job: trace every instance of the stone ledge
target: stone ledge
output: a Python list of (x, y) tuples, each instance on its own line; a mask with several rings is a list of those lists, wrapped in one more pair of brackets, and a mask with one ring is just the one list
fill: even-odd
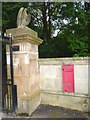
[(89, 65), (90, 61), (90, 57), (81, 57), (79, 58), (47, 58), (49, 59), (45, 58), (43, 59), (39, 58), (39, 60), (38, 60), (40, 65), (62, 65), (66, 64), (71, 65), (69, 64), (79, 65), (80, 64), (81, 65), (86, 64), (84, 65)]
[(15, 35), (13, 41), (11, 42), (15, 43), (24, 42), (29, 42), (30, 43), (39, 45), (40, 44), (44, 41), (43, 40), (37, 37), (35, 37), (29, 34), (24, 34), (22, 35)]
[(53, 91), (45, 90), (41, 90), (41, 93), (48, 94), (56, 95), (69, 96), (78, 97), (85, 98), (89, 98), (90, 100), (90, 96), (83, 94), (71, 93), (66, 93), (58, 91)]
[(11, 32), (12, 36), (18, 35), (22, 35), (26, 33), (31, 34), (33, 36), (37, 37), (38, 36), (37, 32), (33, 31), (31, 28), (26, 27), (22, 28), (17, 28), (7, 29), (6, 32), (8, 36)]
[[(27, 27), (23, 28), (18, 28), (10, 29), (6, 30), (7, 35), (8, 37), (11, 32), (13, 39), (12, 43), (15, 44), (13, 43), (27, 42), (39, 45), (44, 41), (38, 37), (37, 32), (36, 32), (31, 29)], [(10, 43), (8, 42), (7, 42), (8, 44)]]

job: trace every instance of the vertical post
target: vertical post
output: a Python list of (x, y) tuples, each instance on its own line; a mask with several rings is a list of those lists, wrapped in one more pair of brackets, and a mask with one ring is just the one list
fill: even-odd
[(10, 33), (9, 35), (9, 39), (10, 47), (9, 45), (10, 55), (10, 71), (11, 79), (10, 84), (12, 85), (8, 86), (11, 88), (11, 94), (12, 98), (11, 96), (12, 102), (12, 106), (10, 106), (12, 110), (14, 110), (13, 99), (14, 101), (13, 92), (13, 88), (12, 90), (13, 86), (13, 64), (12, 51), (12, 37)]
[(12, 35), (10, 33), (9, 37), (10, 45), (10, 68), (11, 78), (12, 92), (12, 100), (13, 108), (14, 112), (17, 106), (17, 86), (15, 85), (14, 84), (13, 69), (13, 53), (12, 40)]
[(3, 104), (2, 95), (3, 94), (2, 91), (2, 35), (0, 31), (0, 112), (2, 112), (2, 108)]
[(13, 60), (12, 47), (12, 36), (13, 35), (9, 34), (9, 38), (10, 46), (10, 67), (11, 79), (11, 83), (12, 95), (12, 108), (14, 111), (14, 95), (13, 92), (14, 94), (13, 89), (14, 91), (13, 86), (14, 82), (13, 81)]
[(16, 85), (12, 85), (12, 93), (13, 105), (13, 110), (15, 111), (17, 108), (17, 86)]
[(12, 48), (12, 35), (10, 33), (9, 37), (10, 45), (10, 67), (11, 79), (11, 83), (13, 86), (13, 61)]
[[(10, 90), (9, 92), (7, 88), (7, 92), (8, 93), (4, 93), (10, 97), (7, 98), (7, 102), (10, 103), (10, 106), (8, 106), (7, 110), (14, 111), (15, 111), (15, 110), (17, 107), (17, 87), (18, 86), (14, 85), (14, 81), (13, 70), (13, 53), (11, 52), (13, 52), (12, 48), (13, 50), (12, 43), (12, 36), (10, 33), (8, 37), (6, 33), (5, 32), (3, 38), (9, 40), (10, 45), (9, 49), (10, 53), (10, 70), (11, 80), (9, 84), (7, 83), (5, 84), (7, 85), (3, 86), (8, 88), (9, 86)], [(3, 100), (4, 102), (4, 97)], [(5, 90), (3, 91), (5, 92)], [(10, 92), (10, 96), (9, 94)], [(3, 102), (3, 104), (4, 104), (4, 103)], [(3, 106), (4, 108), (4, 105)], [(5, 109), (6, 111), (6, 108)]]

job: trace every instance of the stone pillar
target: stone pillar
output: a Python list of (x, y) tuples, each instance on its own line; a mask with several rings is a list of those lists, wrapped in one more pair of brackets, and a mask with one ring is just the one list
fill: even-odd
[[(40, 95), (39, 78), (38, 61), (38, 44), (39, 46), (42, 42), (43, 41), (39, 38), (38, 37), (36, 32), (31, 29), (27, 27), (23, 28), (18, 28), (10, 29), (6, 30), (7, 36), (10, 32), (11, 33), (13, 37), (13, 41), (12, 46), (15, 46), (13, 47), (17, 49), (15, 50), (14, 48), (13, 54), (13, 58), (14, 76), (14, 84), (17, 85), (18, 104), (18, 113), (28, 113), (29, 115), (39, 106), (40, 102)], [(10, 62), (9, 55), (10, 57), (9, 49), (9, 45), (8, 43), (6, 47), (7, 53), (7, 61), (8, 79), (10, 76), (10, 70), (9, 66)]]

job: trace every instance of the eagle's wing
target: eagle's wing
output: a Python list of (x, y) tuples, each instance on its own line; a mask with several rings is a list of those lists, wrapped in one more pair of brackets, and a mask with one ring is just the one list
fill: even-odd
[(28, 25), (30, 23), (31, 19), (31, 15), (29, 14), (28, 13), (26, 20), (26, 25)]
[(27, 13), (27, 9), (26, 7), (23, 11), (22, 16), (23, 20), (22, 21), (22, 26), (27, 26), (30, 22), (31, 18), (30, 14)]
[(21, 7), (18, 13), (17, 18), (17, 27), (21, 26), (22, 22), (22, 17), (24, 9), (24, 7)]

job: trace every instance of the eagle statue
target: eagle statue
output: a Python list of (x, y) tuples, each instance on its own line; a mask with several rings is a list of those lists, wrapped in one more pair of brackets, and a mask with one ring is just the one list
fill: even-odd
[(31, 16), (29, 12), (29, 8), (27, 8), (21, 7), (18, 13), (17, 18), (17, 25), (18, 29), (19, 27), (23, 27), (22, 28), (27, 26), (30, 22), (31, 20)]

